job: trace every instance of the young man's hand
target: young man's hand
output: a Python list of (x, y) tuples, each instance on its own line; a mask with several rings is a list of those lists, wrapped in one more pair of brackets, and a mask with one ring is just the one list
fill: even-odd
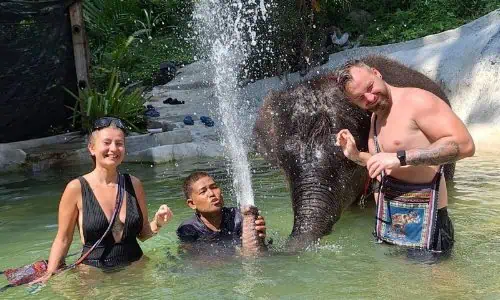
[(255, 224), (255, 228), (258, 233), (258, 236), (263, 239), (266, 237), (266, 229), (265, 222), (264, 218), (260, 215), (256, 217)]

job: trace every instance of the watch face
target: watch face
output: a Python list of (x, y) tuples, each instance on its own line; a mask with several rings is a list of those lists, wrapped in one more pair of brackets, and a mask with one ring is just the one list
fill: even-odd
[(399, 150), (401, 151), (397, 151), (397, 158), (399, 159), (401, 166), (407, 165), (406, 164), (406, 152), (403, 150)]

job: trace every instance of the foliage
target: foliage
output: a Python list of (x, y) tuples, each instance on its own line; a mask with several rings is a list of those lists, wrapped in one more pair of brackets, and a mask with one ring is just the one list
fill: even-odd
[(193, 54), (191, 44), (186, 40), (175, 34), (170, 34), (150, 39), (139, 40), (131, 46), (127, 55), (137, 59), (137, 64), (130, 66), (130, 64), (126, 70), (122, 67), (123, 81), (129, 83), (141, 81), (143, 85), (148, 86), (156, 84), (157, 77), (160, 63), (167, 61), (172, 61), (178, 64), (187, 64), (193, 62)]
[(142, 89), (136, 88), (132, 90), (126, 87), (121, 87), (118, 78), (118, 73), (116, 69), (111, 72), (111, 74), (107, 89), (101, 92), (94, 88), (88, 88), (81, 91), (78, 97), (70, 91), (66, 89), (76, 100), (75, 107), (70, 108), (73, 112), (73, 124), (74, 128), (79, 123), (83, 131), (91, 131), (92, 125), (96, 119), (106, 116), (110, 116), (119, 118), (126, 123), (127, 126), (135, 131), (141, 131), (145, 124), (144, 109), (144, 100), (142, 96)]
[(93, 58), (94, 62), (99, 62), (99, 66), (94, 66), (91, 73), (92, 85), (101, 89), (105, 88), (109, 79), (109, 75), (111, 70), (115, 69), (119, 71), (118, 77), (120, 82), (125, 85), (133, 83), (140, 82), (145, 86), (150, 86), (156, 82), (156, 76), (158, 72), (160, 63), (167, 61), (174, 61), (178, 63), (189, 63), (193, 61), (191, 46), (186, 40), (174, 34), (161, 36), (150, 39), (146, 38), (134, 38), (129, 44), (130, 38), (117, 38), (113, 41), (101, 52), (101, 56), (97, 58)]
[(270, 24), (260, 24), (260, 32), (264, 40), (271, 40), (265, 45), (259, 45), (250, 58), (248, 77), (253, 78), (260, 78), (264, 76), (270, 76), (279, 75), (286, 72), (294, 72), (300, 69), (306, 69), (312, 64), (321, 60), (323, 55), (323, 47), (326, 42), (328, 28), (331, 15), (341, 15), (350, 4), (350, 0), (318, 0), (314, 1), (308, 0), (274, 0), (270, 13)]
[(134, 21), (141, 17), (142, 11), (137, 1), (109, 0), (88, 0), (83, 2), (84, 13), (84, 17), (88, 34), (90, 39), (97, 47), (101, 47), (106, 44), (109, 40), (116, 36), (128, 36), (136, 30), (137, 30)]
[[(353, 3), (353, 9), (360, 9), (367, 10), (373, 16), (373, 20), (366, 26), (361, 27), (345, 19), (339, 22), (342, 29), (349, 32), (355, 36), (363, 34), (365, 38), (363, 40), (362, 45), (367, 46), (388, 44), (410, 40), (441, 32), (447, 30), (458, 27), (471, 21), (478, 16), (483, 15), (496, 8), (500, 7), (500, 0), (419, 0), (413, 1), (408, 4), (403, 1), (393, 1), (396, 3), (401, 2), (402, 4), (398, 7), (393, 6), (389, 9), (370, 0), (358, 0)], [(484, 2), (482, 4), (470, 7), (465, 3)], [(469, 8), (476, 10), (473, 14)], [(482, 5), (487, 1), (489, 4)]]
[(457, 16), (462, 17), (473, 17), (477, 16), (477, 14), (481, 12), (486, 4), (487, 3), (483, 0), (452, 0), (451, 2), (453, 3), (455, 7), (454, 11)]
[[(187, 35), (188, 30), (186, 23), (190, 16), (192, 1), (168, 0), (148, 0), (134, 1), (112, 0), (85, 0), (84, 5), (84, 14), (88, 33), (91, 56), (91, 82), (93, 86), (101, 89), (105, 88), (110, 78), (111, 70), (117, 69), (119, 82), (126, 85), (132, 82), (141, 82), (146, 85), (152, 84), (160, 63), (168, 60), (177, 62), (192, 61), (189, 45), (182, 37)], [(130, 36), (138, 37), (131, 44), (127, 45)]]
[[(359, 38), (362, 46), (371, 46), (399, 42), (418, 38), (460, 26), (500, 6), (500, 0), (298, 0), (272, 0), (273, 7), (268, 11), (270, 23), (261, 22), (258, 26), (257, 33), (263, 37), (253, 49), (245, 69), (240, 76), (244, 78), (261, 78), (305, 69), (325, 61), (330, 53), (343, 50), (342, 46), (332, 45), (328, 40), (333, 31), (338, 29), (342, 32), (349, 32), (352, 43)], [(139, 82), (147, 86), (155, 84), (160, 62), (172, 61), (178, 64), (193, 62), (194, 50), (186, 37), (191, 36), (191, 30), (188, 25), (195, 0), (144, 0), (134, 1), (112, 0), (85, 0), (84, 5), (86, 22), (89, 33), (92, 62), (91, 79), (94, 86), (102, 89), (106, 88), (112, 70), (117, 70), (117, 77), (123, 85)], [(348, 17), (350, 12), (365, 10), (372, 18), (365, 23), (356, 23)], [(137, 37), (129, 46), (124, 47), (130, 35)]]

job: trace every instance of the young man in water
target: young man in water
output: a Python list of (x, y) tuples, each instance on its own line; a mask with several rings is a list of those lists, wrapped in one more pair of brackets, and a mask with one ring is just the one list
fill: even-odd
[(263, 241), (266, 235), (266, 230), (264, 218), (260, 216), (255, 217), (252, 213), (257, 213), (251, 208), (244, 208), (241, 213), (239, 209), (234, 207), (224, 207), (224, 202), (221, 190), (212, 177), (207, 172), (194, 172), (184, 180), (183, 190), (188, 206), (195, 211), (195, 214), (189, 219), (181, 223), (177, 230), (177, 235), (185, 248), (204, 250), (206, 245), (218, 245), (231, 250), (236, 246), (242, 245), (243, 254), (259, 252), (264, 248)]
[(448, 199), (445, 178), (441, 174), (441, 166), (474, 155), (475, 146), (471, 136), (464, 124), (445, 102), (437, 96), (423, 89), (392, 86), (383, 80), (382, 75), (379, 71), (358, 60), (348, 62), (337, 71), (337, 81), (351, 102), (361, 108), (372, 112), (369, 140), (369, 153), (358, 151), (353, 135), (345, 128), (337, 134), (337, 145), (341, 147), (345, 156), (356, 163), (367, 168), (370, 177), (381, 181), (380, 195), (374, 194), (377, 201), (377, 219), (374, 233), (379, 241), (437, 252), (449, 252), (453, 246), (454, 238), (453, 227), (447, 212)]

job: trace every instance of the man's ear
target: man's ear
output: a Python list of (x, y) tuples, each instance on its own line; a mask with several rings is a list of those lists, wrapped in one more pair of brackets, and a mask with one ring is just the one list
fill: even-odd
[(374, 74), (378, 77), (382, 79), (382, 74), (376, 69), (372, 67), (373, 68), (371, 68)]
[(187, 204), (191, 209), (196, 210), (196, 206), (194, 202), (190, 197), (188, 200), (187, 198)]

